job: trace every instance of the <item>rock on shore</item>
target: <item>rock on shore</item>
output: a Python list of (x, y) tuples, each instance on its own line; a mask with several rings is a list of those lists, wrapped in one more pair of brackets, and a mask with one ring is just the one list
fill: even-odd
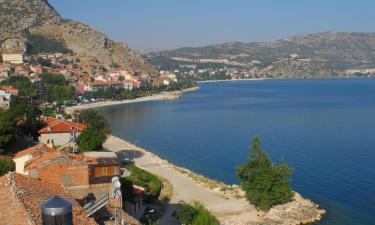
[(259, 211), (254, 216), (254, 212), (249, 212), (238, 215), (227, 217), (220, 219), (221, 225), (287, 225), (294, 225), (307, 224), (312, 223), (318, 221), (323, 217), (326, 212), (324, 209), (320, 209), (318, 205), (312, 202), (311, 200), (305, 199), (299, 194), (296, 192), (292, 202), (281, 205), (274, 206), (270, 211), (266, 213)]

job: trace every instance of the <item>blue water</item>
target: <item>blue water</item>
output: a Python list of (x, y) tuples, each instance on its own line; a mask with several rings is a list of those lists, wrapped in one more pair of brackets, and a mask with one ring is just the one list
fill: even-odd
[(110, 107), (100, 109), (109, 121), (114, 134), (146, 148), (175, 163), (216, 179), (229, 183), (238, 183), (235, 173), (236, 166), (245, 160), (249, 149), (250, 139), (256, 134), (260, 136), (264, 147), (273, 159), (277, 161), (284, 157), (295, 170), (293, 177), (293, 188), (304, 196), (312, 199), (328, 211), (327, 216), (318, 224), (331, 225), (375, 224), (375, 79), (359, 79), (357, 80), (285, 80), (251, 81), (200, 84), (201, 90), (184, 95), (181, 101), (159, 101)]

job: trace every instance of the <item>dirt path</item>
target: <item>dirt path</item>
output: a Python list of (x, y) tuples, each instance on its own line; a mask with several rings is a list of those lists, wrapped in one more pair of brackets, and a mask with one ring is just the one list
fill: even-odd
[(202, 203), (218, 217), (242, 214), (242, 213), (251, 211), (255, 213), (256, 210), (243, 199), (238, 199), (228, 195), (225, 195), (219, 191), (212, 190), (205, 186), (196, 182), (191, 178), (177, 170), (175, 167), (166, 161), (161, 159), (157, 156), (125, 141), (112, 136), (107, 141), (103, 146), (108, 150), (113, 151), (118, 153), (119, 157), (124, 158), (133, 158), (136, 165), (141, 168), (166, 179), (172, 184), (174, 192), (167, 212), (162, 219), (162, 224), (172, 225), (176, 223), (171, 216), (175, 209), (175, 205), (181, 201), (190, 202), (198, 201)]

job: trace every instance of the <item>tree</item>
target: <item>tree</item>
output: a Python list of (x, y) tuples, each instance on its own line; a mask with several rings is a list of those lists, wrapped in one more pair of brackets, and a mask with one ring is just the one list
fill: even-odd
[(8, 79), (1, 82), (1, 85), (9, 85), (14, 87), (18, 89), (18, 92), (19, 96), (30, 96), (35, 97), (37, 94), (37, 90), (27, 77), (21, 76), (12, 76), (8, 78)]
[(0, 109), (0, 149), (2, 149), (11, 141), (15, 138), (16, 131), (15, 130), (13, 127), (12, 120), (10, 115), (6, 110)]
[(109, 125), (103, 116), (98, 111), (91, 109), (87, 109), (89, 110), (84, 110), (80, 112), (79, 121), (83, 123), (87, 124), (87, 128), (83, 130), (82, 134), (78, 138), (78, 144), (82, 152), (83, 151), (91, 151), (100, 149), (110, 134), (111, 132)]
[(80, 148), (80, 150), (84, 152), (98, 150), (102, 147), (102, 143), (103, 145), (105, 139), (102, 135), (102, 134), (94, 130), (93, 128), (89, 127), (85, 129), (84, 129), (82, 133), (79, 135), (78, 140), (78, 144)]
[(44, 73), (40, 75), (45, 91), (45, 97), (48, 101), (52, 102), (55, 101), (61, 102), (73, 100), (75, 92), (74, 91), (74, 87), (70, 86), (63, 75), (62, 74), (48, 73)]
[(240, 180), (241, 187), (246, 193), (247, 200), (262, 210), (268, 210), (274, 205), (286, 203), (292, 198), (294, 194), (290, 187), (291, 181), (289, 177), (293, 174), (293, 169), (287, 166), (284, 160), (278, 165), (274, 165), (267, 153), (261, 148), (260, 138), (256, 137), (252, 141), (252, 146), (247, 163), (240, 165), (237, 169), (237, 174)]
[(24, 103), (15, 103), (10, 109), (9, 113), (14, 127), (16, 128), (19, 135), (23, 135), (32, 136), (35, 138), (38, 136), (38, 132), (39, 130), (42, 126), (42, 122), (38, 119), (42, 113), (40, 109), (35, 106), (26, 104)]

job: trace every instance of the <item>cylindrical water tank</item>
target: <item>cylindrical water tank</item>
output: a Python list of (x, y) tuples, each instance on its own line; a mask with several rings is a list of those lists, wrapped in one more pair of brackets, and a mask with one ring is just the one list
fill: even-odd
[(43, 203), (42, 208), (42, 217), (43, 225), (73, 225), (72, 210), (72, 202), (63, 198), (59, 196), (53, 196), (45, 202)]

